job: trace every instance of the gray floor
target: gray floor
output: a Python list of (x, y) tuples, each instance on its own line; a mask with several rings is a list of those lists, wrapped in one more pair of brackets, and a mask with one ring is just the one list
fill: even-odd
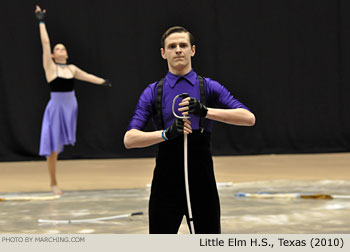
[[(281, 180), (277, 181), (251, 182), (234, 184), (226, 187), (219, 187), (219, 191), (221, 203), (221, 221), (223, 233), (315, 233), (350, 233), (350, 199), (315, 200), (311, 199), (271, 199), (241, 198), (235, 197), (235, 192), (272, 192), (287, 193), (294, 192), (350, 195), (350, 181), (295, 181)], [(64, 196), (58, 199), (41, 201), (6, 201), (0, 202), (0, 233), (21, 233), (25, 234), (40, 233), (91, 233), (100, 234), (104, 233), (123, 234), (148, 234), (148, 224), (147, 209), (149, 193), (149, 188), (143, 189), (104, 190), (96, 191), (66, 191)], [(38, 219), (63, 220), (69, 220), (96, 218), (126, 214), (143, 211), (145, 215), (119, 219), (89, 223), (65, 224), (38, 223)], [(19, 194), (0, 194), (0, 198), (5, 197), (19, 197), (31, 195), (44, 196), (50, 195), (43, 193), (21, 193)], [(184, 221), (178, 233), (189, 233)]]

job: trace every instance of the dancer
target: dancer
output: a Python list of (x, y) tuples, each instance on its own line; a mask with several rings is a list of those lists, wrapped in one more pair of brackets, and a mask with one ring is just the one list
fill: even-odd
[(37, 4), (35, 12), (35, 16), (39, 21), (40, 34), (43, 51), (43, 66), (45, 73), (47, 82), (49, 83), (50, 93), (50, 100), (45, 110), (42, 125), (40, 145), (40, 150), (39, 155), (46, 156), (49, 171), (51, 189), (55, 195), (60, 195), (64, 193), (57, 184), (56, 173), (56, 166), (58, 155), (63, 149), (63, 145), (74, 145), (76, 137), (77, 103), (74, 90), (74, 79), (80, 80), (103, 86), (111, 86), (110, 81), (87, 73), (72, 64), (67, 64), (68, 54), (64, 45), (60, 43), (55, 45), (52, 53), (50, 43), (45, 23), (45, 18), (46, 10), (42, 10)]
[[(159, 148), (156, 160), (149, 204), (149, 233), (177, 233), (184, 214), (189, 223), (185, 191), (184, 172), (184, 163), (183, 134), (188, 134), (188, 169), (190, 197), (195, 233), (221, 233), (220, 218), (220, 205), (213, 168), (213, 164), (210, 146), (210, 138), (213, 120), (235, 125), (250, 126), (255, 125), (255, 116), (249, 109), (231, 95), (227, 89), (216, 81), (198, 76), (192, 69), (191, 59), (195, 54), (194, 36), (183, 27), (176, 26), (168, 29), (163, 35), (161, 41), (161, 57), (167, 61), (169, 71), (163, 79), (148, 86), (142, 93), (124, 138), (125, 148), (138, 148), (150, 146), (159, 143)], [(178, 105), (178, 111), (184, 115), (190, 115), (190, 119), (183, 120), (174, 118), (172, 111), (172, 102), (174, 97), (182, 93), (188, 93), (190, 97), (184, 98)], [(143, 131), (147, 121), (152, 118), (157, 131), (149, 132)]]

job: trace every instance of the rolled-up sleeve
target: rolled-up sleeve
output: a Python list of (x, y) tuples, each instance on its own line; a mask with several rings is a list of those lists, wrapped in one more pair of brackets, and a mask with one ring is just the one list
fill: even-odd
[(156, 84), (151, 84), (144, 90), (140, 97), (133, 116), (130, 122), (127, 130), (134, 129), (142, 130), (145, 126), (152, 115), (152, 103), (154, 96), (154, 85)]
[(233, 109), (242, 108), (248, 110), (249, 110), (249, 108), (245, 106), (245, 105), (235, 98), (233, 96), (224, 86), (219, 83), (208, 78), (206, 80), (207, 83), (206, 88), (207, 86), (208, 98), (208, 104), (209, 106), (213, 106), (218, 108)]

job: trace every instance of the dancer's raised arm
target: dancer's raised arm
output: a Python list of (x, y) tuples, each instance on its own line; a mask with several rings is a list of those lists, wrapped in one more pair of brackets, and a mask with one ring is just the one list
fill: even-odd
[(43, 51), (43, 66), (45, 70), (46, 71), (50, 71), (51, 69), (55, 69), (55, 65), (52, 59), (51, 52), (50, 40), (48, 34), (45, 23), (45, 18), (46, 10), (41, 10), (40, 6), (36, 5), (35, 15), (36, 17), (39, 21), (39, 25), (41, 42)]

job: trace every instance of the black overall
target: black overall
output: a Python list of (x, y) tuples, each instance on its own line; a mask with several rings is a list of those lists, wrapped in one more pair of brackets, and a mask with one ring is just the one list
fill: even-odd
[[(184, 176), (184, 143), (183, 134), (175, 139), (170, 141), (166, 141), (159, 144), (159, 150), (156, 159), (156, 165), (152, 182), (151, 193), (149, 204), (149, 232), (160, 234), (173, 234), (177, 233), (183, 217), (185, 215), (188, 223), (188, 213), (186, 200)], [(220, 205), (213, 168), (213, 163), (210, 148), (210, 133), (206, 131), (202, 133), (198, 130), (194, 130), (188, 137), (188, 171), (190, 196), (195, 233), (202, 234), (221, 233), (220, 222)]]

